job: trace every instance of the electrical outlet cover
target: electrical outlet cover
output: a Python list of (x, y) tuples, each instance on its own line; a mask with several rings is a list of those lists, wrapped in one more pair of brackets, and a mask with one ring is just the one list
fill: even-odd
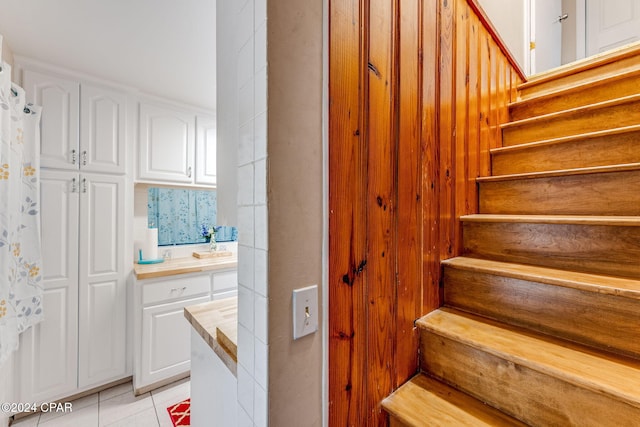
[(293, 290), (293, 338), (297, 339), (315, 332), (318, 330), (318, 289), (317, 284), (303, 288)]

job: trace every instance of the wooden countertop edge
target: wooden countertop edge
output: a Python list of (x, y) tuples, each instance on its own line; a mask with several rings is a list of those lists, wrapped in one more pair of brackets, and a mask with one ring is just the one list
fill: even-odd
[[(137, 280), (153, 278), (166, 277), (174, 275), (217, 270), (228, 269), (237, 267), (237, 259), (221, 261), (216, 259), (213, 263), (211, 259), (198, 259), (194, 258), (194, 263), (201, 263), (194, 265), (178, 266), (167, 268), (163, 270), (161, 264), (152, 264), (155, 268), (155, 270), (151, 270), (151, 268), (146, 266), (138, 268), (139, 264), (135, 264), (134, 269), (134, 273)], [(147, 269), (151, 271), (138, 271)]]
[(213, 331), (206, 329), (197, 318), (198, 316), (191, 312), (191, 309), (198, 307), (200, 305), (185, 307), (184, 310), (184, 316), (194, 329), (204, 340), (207, 344), (214, 351), (235, 377), (237, 377), (237, 345), (235, 353), (231, 349), (227, 348), (219, 342), (214, 331), (218, 328), (213, 328)]

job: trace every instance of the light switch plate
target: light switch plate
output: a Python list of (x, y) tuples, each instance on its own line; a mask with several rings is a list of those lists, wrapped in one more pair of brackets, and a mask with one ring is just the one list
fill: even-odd
[(294, 340), (310, 334), (316, 332), (318, 328), (318, 289), (317, 284), (303, 288), (293, 290), (293, 336)]

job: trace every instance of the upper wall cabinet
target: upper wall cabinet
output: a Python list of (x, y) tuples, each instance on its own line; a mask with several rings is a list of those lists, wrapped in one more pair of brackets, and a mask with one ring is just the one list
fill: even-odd
[(212, 117), (204, 116), (198, 116), (194, 113), (181, 108), (169, 105), (144, 101), (140, 103), (139, 118), (139, 135), (138, 180), (145, 182), (178, 183), (212, 186), (216, 184), (216, 138), (215, 121)]
[(94, 172), (123, 174), (126, 170), (125, 159), (126, 139), (126, 96), (118, 91), (90, 85), (37, 70), (25, 68), (23, 72), (23, 85), (27, 93), (28, 101), (43, 106), (41, 125), (42, 138), (41, 153), (41, 167)]
[(139, 149), (139, 162), (138, 175), (141, 180), (188, 183), (192, 183), (194, 166), (193, 162), (195, 138), (195, 116), (179, 109), (163, 105), (140, 102), (139, 129), (140, 134)]
[(201, 185), (216, 185), (216, 137), (216, 122), (214, 117), (198, 115), (196, 119), (197, 130), (196, 135), (196, 159), (195, 157), (196, 168), (195, 183)]

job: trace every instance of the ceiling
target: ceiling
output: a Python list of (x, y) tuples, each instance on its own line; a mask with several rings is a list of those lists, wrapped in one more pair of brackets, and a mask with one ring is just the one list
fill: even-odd
[(137, 88), (144, 92), (215, 110), (216, 65), (215, 60), (215, 0), (0, 0), (0, 32), (14, 54), (28, 57)]

